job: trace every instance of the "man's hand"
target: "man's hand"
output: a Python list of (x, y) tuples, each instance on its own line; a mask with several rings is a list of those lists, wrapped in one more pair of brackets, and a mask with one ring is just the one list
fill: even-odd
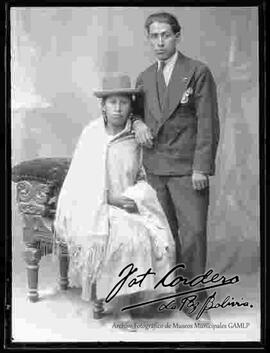
[(152, 134), (150, 130), (145, 123), (140, 120), (135, 120), (133, 123), (133, 129), (135, 133), (135, 137), (137, 142), (142, 145), (148, 148), (152, 148), (153, 146), (153, 138)]
[(193, 188), (196, 190), (202, 190), (208, 187), (209, 183), (209, 179), (208, 176), (202, 173), (195, 171), (194, 171), (192, 175), (192, 180)]
[(108, 203), (117, 207), (121, 208), (130, 213), (139, 213), (136, 203), (131, 199), (124, 196), (119, 196), (121, 197), (117, 197), (111, 198)]

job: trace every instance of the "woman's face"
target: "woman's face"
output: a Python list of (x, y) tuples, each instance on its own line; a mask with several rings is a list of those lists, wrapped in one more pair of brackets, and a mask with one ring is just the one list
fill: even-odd
[(129, 96), (123, 95), (111, 95), (106, 98), (104, 103), (104, 107), (106, 115), (108, 120), (108, 124), (114, 126), (124, 126), (130, 113), (131, 109), (131, 100)]

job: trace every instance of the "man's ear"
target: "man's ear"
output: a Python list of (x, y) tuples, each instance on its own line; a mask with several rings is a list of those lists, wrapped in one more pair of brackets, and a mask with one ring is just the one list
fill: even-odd
[(179, 42), (181, 37), (180, 31), (179, 33), (178, 31), (175, 35), (175, 36), (177, 40), (177, 42)]

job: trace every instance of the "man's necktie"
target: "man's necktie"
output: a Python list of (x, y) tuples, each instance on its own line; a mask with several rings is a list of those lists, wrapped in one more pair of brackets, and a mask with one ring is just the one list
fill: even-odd
[(164, 67), (166, 63), (164, 62), (166, 61), (160, 61), (160, 66), (157, 72), (157, 82), (159, 98), (160, 105), (161, 109), (163, 109), (165, 97), (166, 89), (166, 85), (163, 72)]

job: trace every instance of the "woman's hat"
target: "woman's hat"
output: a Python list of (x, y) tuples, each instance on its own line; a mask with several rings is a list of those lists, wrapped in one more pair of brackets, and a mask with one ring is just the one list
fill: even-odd
[(119, 74), (116, 74), (108, 75), (103, 78), (102, 85), (102, 89), (100, 90), (96, 90), (94, 91), (94, 95), (99, 98), (102, 98), (112, 94), (129, 94), (131, 95), (140, 93), (142, 91), (138, 88), (131, 88), (131, 81), (128, 75), (117, 73)]

